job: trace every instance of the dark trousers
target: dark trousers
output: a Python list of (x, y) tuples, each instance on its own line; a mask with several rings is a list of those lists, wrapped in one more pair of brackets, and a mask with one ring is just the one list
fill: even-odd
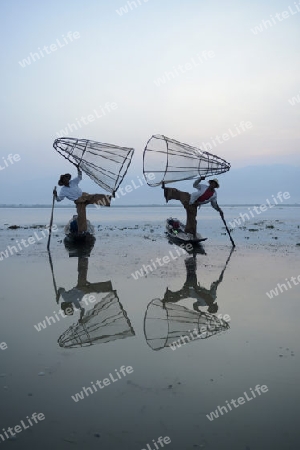
[(81, 197), (74, 201), (75, 202), (78, 216), (77, 222), (78, 224), (78, 233), (82, 232), (87, 231), (86, 207), (89, 204), (96, 204), (104, 206), (110, 206), (111, 196), (106, 195), (102, 194), (92, 194), (83, 193)]
[(181, 191), (175, 188), (165, 188), (167, 200), (175, 199), (180, 201), (184, 207), (186, 211), (186, 221), (185, 232), (190, 233), (196, 236), (197, 224), (196, 215), (197, 217), (197, 205), (193, 204), (191, 205), (189, 204), (190, 200), (190, 193)]

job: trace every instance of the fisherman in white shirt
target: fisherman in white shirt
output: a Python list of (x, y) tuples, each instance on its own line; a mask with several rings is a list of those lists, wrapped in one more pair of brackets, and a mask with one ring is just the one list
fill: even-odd
[(57, 185), (62, 186), (58, 196), (55, 188), (53, 194), (58, 202), (62, 201), (65, 197), (66, 198), (73, 201), (76, 205), (78, 217), (77, 221), (78, 225), (78, 233), (84, 233), (87, 231), (86, 208), (87, 204), (96, 204), (104, 206), (110, 206), (111, 196), (106, 195), (102, 194), (89, 194), (84, 192), (80, 189), (78, 185), (82, 179), (82, 173), (79, 168), (77, 165), (78, 174), (76, 178), (72, 179), (71, 174), (67, 174), (61, 175)]
[(63, 288), (59, 288), (58, 291), (58, 295), (64, 300), (61, 304), (61, 308), (67, 316), (68, 315), (73, 315), (75, 309), (76, 311), (80, 310), (80, 317), (79, 322), (81, 321), (84, 315), (85, 311), (85, 310), (80, 303), (86, 294), (82, 291), (76, 287), (75, 287), (68, 291), (67, 291)]
[(173, 199), (178, 200), (181, 202), (186, 210), (187, 217), (185, 229), (185, 233), (193, 235), (191, 236), (196, 238), (197, 224), (196, 218), (198, 206), (200, 208), (202, 204), (211, 203), (212, 207), (218, 211), (223, 218), (223, 212), (217, 202), (217, 194), (216, 189), (219, 188), (219, 183), (217, 179), (208, 180), (209, 185), (205, 184), (201, 184), (201, 181), (205, 180), (205, 177), (200, 177), (193, 183), (193, 187), (198, 190), (190, 194), (190, 193), (181, 191), (175, 188), (165, 188), (164, 182), (162, 185), (166, 202)]

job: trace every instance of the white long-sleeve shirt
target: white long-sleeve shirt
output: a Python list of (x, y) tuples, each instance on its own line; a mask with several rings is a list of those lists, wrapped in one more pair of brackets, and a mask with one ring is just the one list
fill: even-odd
[(64, 290), (66, 289), (61, 290), (60, 294), (64, 301), (69, 303), (73, 303), (77, 309), (82, 309), (82, 305), (81, 307), (80, 302), (82, 300), (85, 295), (85, 293), (81, 290), (75, 287), (68, 291)]
[[(201, 184), (201, 179), (198, 179), (194, 182), (193, 187), (197, 189), (197, 191), (191, 193), (190, 202), (190, 204), (193, 204), (200, 196), (204, 194), (204, 193), (209, 187), (209, 185), (205, 184)], [(217, 203), (217, 196), (216, 189), (213, 194), (209, 199), (202, 202), (198, 204), (200, 208), (201, 204), (205, 204), (211, 202), (211, 205), (214, 209), (219, 210), (219, 207)]]
[(73, 201), (77, 200), (82, 195), (82, 191), (79, 187), (78, 185), (79, 183), (82, 179), (82, 173), (78, 171), (78, 176), (75, 178), (70, 180), (69, 185), (68, 187), (64, 186), (60, 189), (60, 192), (56, 199), (59, 202), (66, 198)]

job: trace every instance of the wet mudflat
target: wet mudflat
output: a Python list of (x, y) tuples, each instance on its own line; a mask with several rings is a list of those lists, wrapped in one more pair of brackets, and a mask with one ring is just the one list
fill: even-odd
[[(165, 209), (145, 210), (145, 216), (139, 218), (135, 208), (125, 213), (113, 208), (109, 214), (90, 211), (90, 218), (97, 230), (95, 246), (71, 258), (64, 245), (62, 228), (70, 214), (68, 210), (56, 211), (58, 230), (53, 236), (51, 247), (52, 271), (44, 239), (40, 240), (1, 261), (1, 340), (8, 347), (0, 351), (1, 364), (0, 383), (2, 445), (18, 449), (35, 448), (142, 449), (162, 448), (157, 438), (169, 437), (171, 442), (163, 446), (172, 449), (297, 449), (299, 440), (297, 417), (299, 394), (298, 382), (299, 364), (299, 287), (296, 280), (299, 275), (299, 211), (294, 208), (244, 224), (233, 232), (237, 247), (234, 253), (218, 217), (209, 208), (203, 212), (203, 226), (198, 218), (201, 233), (209, 238), (203, 247), (206, 254), (181, 254), (164, 237)], [(42, 212), (24, 213), (18, 224), (28, 228), (8, 230), (8, 226), (17, 223), (12, 213), (6, 212), (1, 220), (1, 250), (39, 232), (32, 225), (42, 223)], [(167, 210), (169, 215), (181, 217), (177, 208)], [(44, 419), (34, 421), (31, 415), (43, 413)], [(225, 217), (235, 216), (236, 212), (224, 209)], [(19, 425), (21, 429), (12, 436), (9, 430)]]

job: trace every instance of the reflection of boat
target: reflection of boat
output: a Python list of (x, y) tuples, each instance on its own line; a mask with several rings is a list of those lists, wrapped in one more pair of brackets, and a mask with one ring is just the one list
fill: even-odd
[(94, 227), (87, 219), (87, 232), (78, 234), (77, 215), (74, 215), (72, 219), (67, 224), (64, 229), (66, 236), (64, 239), (64, 243), (65, 247), (69, 253), (69, 256), (90, 256), (91, 251), (95, 243), (96, 239), (94, 235)]
[[(229, 329), (229, 324), (224, 320), (219, 318), (214, 315), (218, 310), (218, 306), (216, 302), (218, 285), (222, 282), (224, 274), (232, 253), (232, 250), (219, 277), (215, 282), (211, 283), (210, 289), (206, 289), (199, 284), (197, 280), (196, 266), (196, 257), (190, 257), (185, 259), (186, 273), (186, 279), (182, 288), (175, 293), (167, 288), (163, 300), (155, 299), (150, 302), (147, 308), (144, 320), (144, 332), (147, 343), (154, 350), (159, 350), (165, 347), (171, 347), (176, 341), (180, 347), (180, 340), (186, 343), (196, 339), (204, 339)], [(197, 300), (193, 304), (193, 310), (188, 307), (174, 303), (189, 299)], [(206, 313), (200, 309), (202, 307), (208, 307)]]
[(136, 335), (127, 316), (126, 312), (119, 301), (116, 291), (111, 291), (105, 298), (94, 305), (94, 307), (87, 312), (78, 323), (71, 326), (62, 334), (58, 340), (60, 347), (69, 348), (88, 346), (98, 343), (104, 343), (120, 339), (124, 339), (131, 336)]

